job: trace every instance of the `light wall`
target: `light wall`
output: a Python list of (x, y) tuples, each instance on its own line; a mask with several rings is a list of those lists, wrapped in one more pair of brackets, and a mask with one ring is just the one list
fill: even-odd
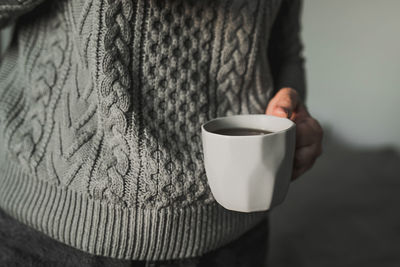
[(331, 130), (332, 134), (353, 145), (364, 146), (395, 145), (400, 151), (400, 0), (305, 0), (303, 8), (303, 29), (302, 33), (305, 49), (308, 84), (308, 105), (312, 114)]

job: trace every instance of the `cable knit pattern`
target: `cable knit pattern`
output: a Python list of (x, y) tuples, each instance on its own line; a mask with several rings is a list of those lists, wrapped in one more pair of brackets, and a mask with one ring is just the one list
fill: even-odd
[(226, 47), (221, 54), (221, 67), (218, 73), (217, 79), (218, 83), (218, 90), (219, 116), (237, 114), (241, 113), (241, 100), (240, 93), (243, 89), (244, 76), (247, 70), (247, 64), (252, 46), (252, 39), (256, 21), (259, 8), (259, 1), (238, 1), (232, 1), (225, 23), (226, 27), (224, 32), (223, 41)]
[[(149, 175), (145, 184), (143, 200), (146, 205), (163, 207), (169, 205), (185, 206), (200, 200), (206, 203), (210, 202), (212, 197), (208, 188), (204, 170), (202, 164), (202, 157), (199, 125), (207, 120), (208, 102), (207, 76), (209, 69), (211, 56), (209, 51), (211, 47), (212, 30), (216, 17), (216, 12), (206, 12), (208, 8), (214, 5), (212, 1), (190, 1), (182, 0), (166, 6), (161, 0), (153, 4), (147, 30), (148, 34), (145, 51), (143, 82), (143, 95), (144, 121), (146, 144), (144, 159), (145, 165), (145, 173)], [(170, 177), (165, 180), (161, 177)]]
[(108, 0), (108, 7), (105, 13), (105, 21), (106, 29), (104, 39), (105, 54), (102, 63), (102, 68), (105, 75), (102, 81), (99, 90), (100, 104), (100, 110), (103, 119), (102, 121), (106, 137), (106, 142), (111, 155), (103, 158), (99, 165), (98, 177), (96, 179), (101, 181), (101, 186), (95, 186), (94, 193), (97, 198), (105, 194), (108, 199), (116, 202), (121, 201), (124, 193), (124, 177), (128, 172), (130, 165), (129, 156), (129, 146), (125, 136), (128, 128), (126, 114), (130, 105), (130, 98), (129, 91), (131, 87), (131, 75), (129, 71), (129, 66), (131, 59), (131, 53), (128, 46), (131, 42), (132, 36), (131, 22), (133, 11), (133, 3), (129, 0)]
[(63, 15), (59, 13), (55, 16), (47, 21), (48, 24), (42, 24), (47, 34), (52, 36), (51, 40), (45, 44), (40, 52), (43, 56), (37, 56), (41, 59), (35, 62), (34, 67), (37, 71), (32, 71), (32, 90), (28, 91), (29, 95), (23, 96), (24, 108), (18, 115), (18, 126), (14, 127), (8, 137), (9, 148), (18, 159), (28, 172), (38, 176), (37, 169), (40, 162), (43, 158), (51, 134), (54, 121), (53, 113), (59, 97), (59, 91), (64, 85), (66, 76), (69, 71), (70, 66), (66, 59), (65, 53), (67, 49), (68, 43), (66, 30), (59, 18)]
[[(0, 70), (0, 207), (9, 215), (59, 241), (89, 253), (122, 259), (161, 260), (199, 256), (234, 240), (265, 218), (267, 212), (243, 213), (226, 210), (215, 201), (208, 184), (203, 162), (201, 138), (201, 124), (218, 116), (249, 113), (263, 113), (274, 88), (269, 66), (267, 51), (271, 28), (284, 29), (289, 36), (298, 35), (288, 25), (296, 25), (299, 21), (291, 21), (287, 26), (273, 25), (282, 1), (291, 6), (290, 15), (298, 8), (298, 0), (201, 0), (65, 0), (44, 2), (0, 0), (0, 28), (12, 20), (17, 20), (13, 41), (2, 59)], [(301, 60), (282, 55), (276, 58), (288, 58), (299, 75), (302, 66), (293, 64)], [(301, 81), (302, 77), (291, 78), (290, 82)], [(293, 18), (280, 18), (281, 24)]]

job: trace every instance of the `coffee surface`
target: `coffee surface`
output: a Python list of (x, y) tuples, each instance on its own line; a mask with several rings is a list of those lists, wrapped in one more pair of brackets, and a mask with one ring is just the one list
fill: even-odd
[(259, 135), (263, 135), (268, 134), (273, 132), (259, 129), (245, 128), (225, 128), (223, 129), (219, 129), (212, 132), (214, 133), (223, 135), (234, 136), (244, 136)]

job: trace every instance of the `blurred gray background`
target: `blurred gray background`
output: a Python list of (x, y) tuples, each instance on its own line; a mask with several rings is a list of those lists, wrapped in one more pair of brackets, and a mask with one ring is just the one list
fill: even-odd
[(305, 0), (303, 7), (303, 39), (305, 46), (305, 52), (309, 93), (308, 104), (311, 110), (323, 123), (327, 124), (336, 137), (353, 145), (373, 147), (384, 145), (394, 145), (400, 151), (400, 121), (398, 117), (399, 112), (400, 88), (400, 1), (396, 0)]
[[(400, 0), (304, 0), (302, 34), (305, 48), (308, 88), (307, 104), (312, 115), (320, 120), (325, 130), (324, 153), (311, 171), (292, 184), (285, 202), (270, 213), (272, 219), (269, 260), (272, 266), (321, 267), (359, 267), (377, 266), (381, 267), (400, 266), (400, 121), (399, 117), (400, 83)], [(10, 28), (2, 32), (2, 52), (9, 39)]]
[(400, 0), (305, 0), (303, 6), (302, 35), (305, 48), (308, 88), (308, 106), (312, 115), (320, 120), (325, 130), (324, 153), (311, 171), (292, 184), (285, 202), (270, 213), (272, 218), (270, 248), (270, 266), (322, 267), (367, 267), (371, 266), (384, 267), (400, 266), (400, 120), (399, 116), (400, 86)]

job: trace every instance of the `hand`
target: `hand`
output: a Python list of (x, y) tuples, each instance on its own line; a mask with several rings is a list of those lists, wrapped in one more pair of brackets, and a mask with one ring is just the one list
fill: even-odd
[(312, 167), (315, 161), (322, 153), (322, 145), (323, 131), (318, 121), (311, 117), (296, 91), (291, 88), (282, 88), (277, 93), (270, 101), (266, 110), (266, 114), (281, 117), (289, 118), (296, 123), (296, 146), (292, 179), (294, 180)]

